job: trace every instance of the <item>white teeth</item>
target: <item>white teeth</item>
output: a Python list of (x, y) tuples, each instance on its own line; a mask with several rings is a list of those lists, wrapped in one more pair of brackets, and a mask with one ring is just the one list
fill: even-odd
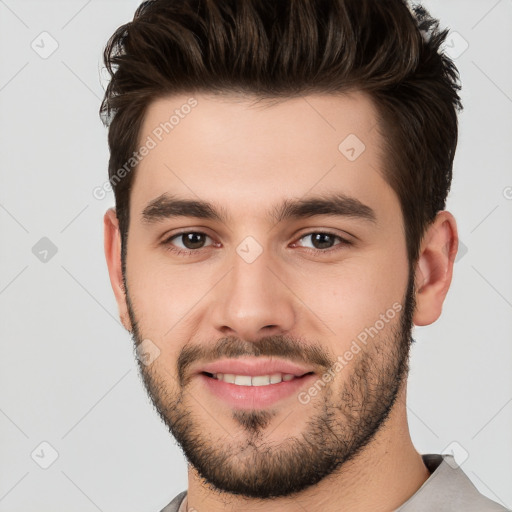
[(247, 386), (251, 386), (252, 385), (251, 380), (251, 376), (237, 375), (235, 377), (235, 382), (233, 382), (237, 385)]
[(266, 375), (268, 376), (258, 376), (252, 377), (252, 386), (262, 386), (270, 384), (270, 376)]
[(269, 375), (255, 376), (228, 374), (217, 373), (212, 376), (218, 380), (220, 380), (229, 383), (244, 386), (264, 386), (272, 384), (277, 384), (283, 381), (290, 381), (296, 377), (292, 374), (287, 374), (277, 373)]

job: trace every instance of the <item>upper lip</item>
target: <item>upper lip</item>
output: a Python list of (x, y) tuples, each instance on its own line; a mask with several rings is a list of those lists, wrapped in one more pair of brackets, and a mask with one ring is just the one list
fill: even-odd
[(255, 376), (270, 375), (278, 373), (287, 374), (291, 374), (298, 377), (308, 373), (313, 372), (313, 370), (290, 361), (274, 359), (270, 359), (258, 357), (259, 358), (243, 359), (239, 358), (235, 359), (224, 359), (203, 365), (198, 369), (198, 373), (209, 373), (214, 374), (216, 373)]

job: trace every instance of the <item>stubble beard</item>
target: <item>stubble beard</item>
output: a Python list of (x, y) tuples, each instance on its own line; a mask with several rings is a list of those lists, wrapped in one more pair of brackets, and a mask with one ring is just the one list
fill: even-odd
[[(148, 394), (157, 412), (182, 449), (188, 462), (213, 491), (257, 499), (267, 499), (290, 496), (315, 485), (328, 476), (340, 471), (345, 463), (358, 455), (375, 436), (390, 414), (402, 385), (407, 376), (414, 305), (414, 287), (411, 272), (399, 320), (386, 333), (382, 332), (367, 344), (341, 372), (351, 372), (343, 388), (335, 392), (336, 378), (305, 406), (297, 402), (297, 407), (310, 407), (311, 411), (299, 436), (287, 438), (277, 443), (270, 441), (269, 436), (278, 425), (272, 427), (272, 421), (279, 413), (279, 409), (232, 410), (231, 417), (237, 428), (233, 431), (235, 436), (225, 431), (213, 417), (209, 423), (205, 423), (204, 412), (199, 403), (203, 397), (191, 398), (188, 388), (190, 380), (183, 378), (183, 358), (178, 358), (177, 369), (163, 368), (157, 361), (147, 366), (138, 360), (140, 373)], [(282, 337), (267, 337), (249, 344), (238, 339), (228, 338), (219, 341), (222, 354), (241, 355), (286, 356), (298, 348), (282, 344)], [(136, 347), (144, 340), (126, 287), (128, 309), (133, 329), (132, 334)], [(198, 412), (203, 414), (203, 420), (198, 416)]]

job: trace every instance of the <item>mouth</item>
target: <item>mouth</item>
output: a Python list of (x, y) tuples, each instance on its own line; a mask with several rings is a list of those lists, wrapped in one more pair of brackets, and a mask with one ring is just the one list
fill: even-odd
[(310, 368), (304, 367), (290, 361), (260, 358), (240, 358), (236, 359), (226, 359), (205, 365), (196, 372), (204, 391), (215, 400), (219, 400), (231, 408), (242, 409), (260, 409), (275, 405), (286, 399), (297, 397), (301, 390), (307, 386), (311, 386), (317, 377), (317, 373)]
[(304, 366), (288, 360), (265, 357), (241, 357), (239, 358), (226, 358), (206, 364), (196, 369), (196, 373), (201, 373), (212, 378), (239, 385), (268, 385), (285, 381), (289, 381), (295, 378), (299, 378), (309, 373), (313, 373), (314, 368)]
[(223, 373), (218, 373), (200, 372), (205, 376), (213, 379), (238, 386), (251, 386), (255, 387), (275, 385), (284, 382), (289, 382), (293, 380), (303, 379), (305, 377), (314, 373), (315, 372), (307, 372), (301, 375), (296, 375), (288, 373), (275, 373), (263, 375), (258, 375), (254, 376), (241, 374)]

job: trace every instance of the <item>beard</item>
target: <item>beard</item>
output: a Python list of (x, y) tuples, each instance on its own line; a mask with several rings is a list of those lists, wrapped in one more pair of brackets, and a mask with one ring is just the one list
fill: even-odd
[[(415, 306), (413, 274), (410, 270), (408, 284), (399, 318), (386, 332), (382, 332), (358, 353), (343, 372), (351, 371), (341, 390), (335, 390), (336, 378), (326, 385), (320, 394), (308, 403), (312, 411), (300, 435), (287, 438), (278, 443), (270, 442), (268, 428), (279, 411), (270, 409), (232, 409), (231, 418), (242, 430), (236, 432), (236, 438), (227, 433), (221, 437), (214, 438), (209, 422), (198, 417), (194, 410), (200, 411), (201, 406), (188, 390), (192, 377), (187, 371), (191, 364), (202, 360), (211, 361), (222, 357), (259, 356), (288, 358), (292, 360), (332, 368), (335, 362), (322, 346), (283, 336), (271, 336), (248, 342), (232, 337), (223, 338), (213, 345), (185, 345), (179, 355), (174, 369), (160, 365), (158, 359), (146, 367), (137, 357), (140, 372), (148, 394), (157, 412), (181, 448), (188, 461), (211, 490), (256, 499), (268, 499), (291, 496), (312, 486), (338, 471), (365, 448), (385, 423), (407, 376), (411, 341), (412, 319)], [(144, 340), (125, 282), (125, 288), (135, 348)]]

